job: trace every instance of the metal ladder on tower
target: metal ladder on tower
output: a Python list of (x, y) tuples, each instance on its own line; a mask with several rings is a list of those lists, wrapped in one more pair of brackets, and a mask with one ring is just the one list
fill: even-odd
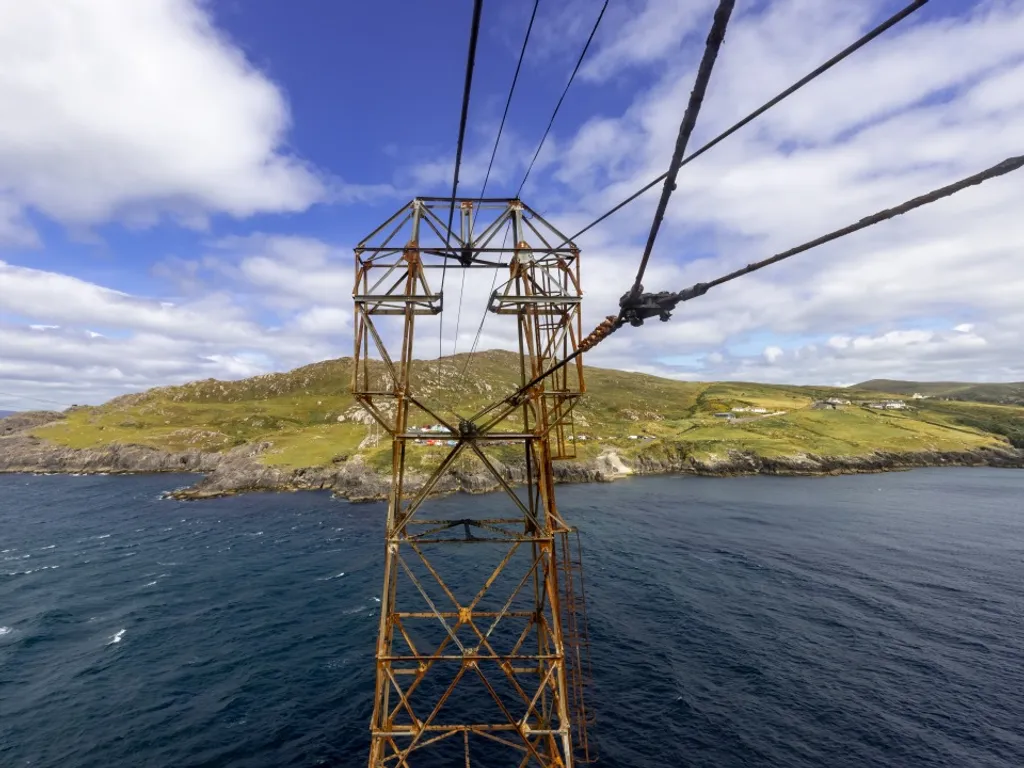
[(594, 712), (586, 707), (587, 692), (593, 681), (582, 557), (582, 548), (578, 529), (572, 528), (560, 534), (561, 561), (560, 568), (563, 586), (563, 600), (562, 604), (566, 666), (570, 692), (569, 703), (573, 732), (574, 756), (577, 764), (588, 764), (597, 762), (598, 757), (595, 749), (589, 743), (588, 730), (595, 722)]

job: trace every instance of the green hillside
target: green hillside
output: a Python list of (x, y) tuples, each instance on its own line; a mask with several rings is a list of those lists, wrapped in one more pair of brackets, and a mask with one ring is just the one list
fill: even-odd
[[(576, 410), (577, 448), (582, 459), (613, 449), (626, 457), (688, 454), (699, 457), (725, 456), (731, 450), (749, 451), (762, 456), (815, 455), (856, 456), (873, 452), (958, 451), (1011, 442), (1024, 447), (1024, 408), (929, 400), (907, 402), (915, 407), (899, 411), (880, 411), (866, 406), (877, 394), (849, 389), (771, 385), (739, 382), (692, 383), (606, 369), (586, 368), (587, 394)], [(174, 450), (195, 449), (218, 451), (256, 442), (271, 443), (260, 459), (269, 464), (290, 467), (320, 466), (359, 453), (381, 468), (391, 461), (385, 438), (348, 393), (353, 362), (347, 358), (321, 362), (291, 371), (236, 381), (207, 380), (120, 397), (101, 406), (71, 409), (64, 420), (34, 430), (37, 436), (65, 446), (85, 449), (126, 442)], [(417, 364), (414, 374), (415, 387), (441, 413), (467, 415), (515, 390), (517, 358), (513, 353), (493, 351), (475, 354), (464, 376), (465, 355)], [(432, 459), (443, 449), (417, 445), (414, 461)], [(855, 401), (832, 410), (814, 404), (831, 396)], [(768, 413), (736, 412), (733, 420), (714, 415), (743, 408), (765, 408)], [(377, 368), (372, 376), (382, 380), (384, 371)], [(413, 423), (430, 423), (425, 414)]]
[(855, 385), (856, 389), (861, 390), (910, 396), (916, 393), (932, 398), (941, 398), (959, 401), (968, 401), (1015, 405), (1024, 405), (1024, 382), (998, 383), (930, 382), (921, 382), (880, 379), (875, 379)]

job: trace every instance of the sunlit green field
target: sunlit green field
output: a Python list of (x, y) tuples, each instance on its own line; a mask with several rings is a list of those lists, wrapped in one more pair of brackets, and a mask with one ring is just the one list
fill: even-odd
[[(610, 449), (626, 457), (647, 454), (653, 457), (666, 455), (723, 456), (736, 449), (768, 457), (803, 455), (858, 456), (873, 452), (950, 451), (1017, 442), (1024, 448), (1024, 407), (930, 400), (908, 401), (914, 407), (906, 411), (878, 411), (855, 403), (885, 398), (877, 393), (837, 388), (782, 386), (738, 382), (694, 383), (606, 369), (587, 368), (587, 393), (577, 407), (575, 422), (578, 458), (592, 458)], [(261, 442), (270, 444), (259, 460), (283, 467), (314, 467), (359, 454), (374, 467), (387, 468), (391, 460), (385, 433), (369, 424), (350, 394), (351, 360), (345, 359), (317, 363), (290, 372), (231, 382), (209, 380), (122, 397), (101, 406), (71, 410), (66, 419), (35, 430), (37, 436), (73, 448), (91, 448), (113, 444), (140, 444), (172, 450), (224, 451), (237, 446)], [(413, 382), (428, 402), (446, 417), (470, 414), (515, 389), (517, 368), (514, 354), (494, 351), (475, 355), (463, 375), (466, 356), (418, 364)], [(411, 466), (433, 464), (444, 451), (443, 447), (412, 446)], [(812, 410), (812, 404), (830, 396), (856, 401), (837, 410)], [(771, 416), (737, 412), (735, 421), (714, 416), (737, 407), (767, 408)], [(430, 424), (430, 417), (420, 412), (412, 414), (413, 423)]]

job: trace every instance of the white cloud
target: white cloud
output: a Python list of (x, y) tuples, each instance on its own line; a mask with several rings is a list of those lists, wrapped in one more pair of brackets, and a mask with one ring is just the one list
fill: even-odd
[[(118, 217), (145, 226), (166, 213), (192, 225), (202, 225), (207, 213), (222, 212), (241, 218), (258, 212), (298, 211), (332, 193), (306, 164), (281, 149), (290, 118), (286, 101), (277, 87), (247, 62), (242, 52), (214, 28), (199, 0), (153, 0), (123, 3), (82, 0), (53, 0), (49, 2), (6, 2), (0, 8), (0, 102), (6, 106), (0, 127), (0, 237), (24, 245), (32, 236), (18, 216), (28, 207), (69, 225), (88, 225)], [(356, 196), (359, 190), (339, 184), (334, 194)]]
[[(0, 261), (0, 304), (6, 312), (37, 320), (60, 321), (63, 325), (99, 327), (174, 334), (179, 337), (205, 339), (241, 339), (257, 331), (256, 326), (247, 322), (225, 296), (212, 295), (190, 305), (178, 306), (130, 295), (62, 274), (16, 266)], [(209, 322), (215, 317), (217, 322)]]
[[(729, 271), (1019, 153), (1024, 121), (1024, 0), (972, 4), (957, 18), (937, 14), (901, 25), (683, 170), (644, 283), (648, 290), (678, 289)], [(586, 357), (588, 363), (691, 379), (758, 379), (781, 382), (850, 383), (872, 378), (1024, 380), (1024, 217), (1024, 172), (1018, 172), (728, 284), (678, 308), (671, 322), (623, 328)], [(330, 244), (310, 237), (257, 234), (216, 240), (204, 252), (167, 260), (152, 272), (169, 287), (166, 296), (133, 296), (66, 275), (0, 264), (0, 305), (8, 315), (0, 341), (3, 390), (38, 394), (57, 386), (78, 401), (188, 378), (241, 376), (351, 353), (352, 244)], [(694, 26), (694, 3), (620, 4), (598, 43), (586, 87), (621, 95), (619, 72), (644, 83), (626, 107), (592, 116), (571, 136), (560, 136), (535, 169), (527, 201), (567, 235), (665, 169), (711, 12), (704, 3)], [(722, 50), (692, 149), (851, 42), (892, 9), (879, 1), (853, 4), (784, 0), (738, 10)], [(656, 190), (582, 238), (585, 332), (614, 310), (632, 278), (657, 196)], [(483, 269), (447, 274), (442, 349), (467, 351), (476, 335), (492, 276)], [(494, 177), (515, 184), (534, 148), (507, 129)], [(510, 319), (488, 316), (478, 348), (513, 348), (516, 330)], [(396, 178), (442, 187), (450, 181), (450, 159), (398, 171)], [(480, 140), (467, 154), (462, 181), (472, 191), (482, 180), (491, 144)], [(418, 356), (436, 355), (439, 318), (418, 318)], [(548, 12), (582, 18), (554, 29), (574, 40), (589, 29), (580, 2)], [(32, 332), (26, 323), (61, 327)], [(624, 47), (611, 29), (637, 44)]]
[[(682, 171), (645, 283), (648, 290), (676, 289), (716, 276), (1020, 153), (1019, 137), (1024, 134), (1024, 2), (974, 4), (964, 16), (906, 22)], [(1024, 326), (1016, 321), (1024, 292), (1024, 221), (1019, 214), (1024, 196), (1024, 172), (962, 192), (955, 197), (713, 290), (706, 296), (679, 307), (672, 322), (622, 330), (588, 357), (591, 362), (615, 364), (704, 353), (703, 378), (762, 376), (776, 381), (855, 381), (875, 375), (933, 378), (1024, 378)], [(735, 17), (720, 55), (692, 149), (814, 67), (881, 19), (882, 4), (821, 4), (794, 0), (774, 3)], [(694, 76), (691, 52), (648, 64), (660, 77), (618, 117), (591, 121), (569, 144), (557, 169), (572, 187), (552, 221), (585, 222), (664, 170)], [(596, 322), (611, 309), (630, 278), (621, 263), (636, 263), (660, 187), (583, 238), (589, 321)], [(747, 357), (730, 351), (754, 333), (773, 338), (763, 353)], [(933, 332), (937, 319), (957, 333)], [(663, 361), (663, 371), (680, 372), (678, 366)], [(654, 2), (638, 19), (658, 10)]]
[[(845, 346), (828, 345), (824, 347), (812, 345), (794, 348), (786, 356), (787, 364), (799, 365), (800, 377), (807, 381), (825, 383), (836, 381), (854, 382), (875, 378), (900, 378), (929, 380), (954, 379), (977, 379), (969, 373), (981, 366), (987, 380), (1019, 380), (1024, 378), (1024, 368), (1015, 354), (1017, 334), (1012, 326), (1018, 318), (1002, 324), (987, 325), (983, 333), (899, 329), (878, 334), (852, 337)], [(743, 357), (730, 360), (731, 371), (739, 378), (783, 382), (793, 380), (793, 369), (763, 358)]]
[[(499, 113), (479, 118), (475, 128), (468, 136), (460, 168), (458, 195), (468, 197), (479, 196), (485, 178), (488, 182), (487, 197), (514, 194), (536, 151), (540, 135), (525, 137), (516, 131), (510, 120), (503, 132), (489, 177), (487, 171), (500, 118)], [(404, 196), (407, 200), (419, 195), (450, 196), (454, 169), (454, 158), (449, 146), (426, 153), (431, 159), (418, 160), (410, 165), (399, 167), (397, 174), (403, 194), (396, 191), (395, 196)], [(559, 151), (557, 138), (553, 134), (548, 136), (543, 149), (535, 164), (531, 175), (551, 166)], [(417, 157), (423, 156), (424, 151), (417, 151)], [(528, 98), (525, 94), (517, 98)]]
[(621, 24), (614, 26), (614, 32), (606, 36), (607, 44), (587, 60), (580, 73), (583, 77), (590, 80), (602, 80), (628, 67), (653, 63), (678, 56), (681, 49), (680, 42), (696, 31), (704, 32), (705, 12), (714, 5), (708, 0), (691, 0), (685, 3), (674, 0), (649, 0), (639, 12)]
[[(967, 10), (970, 19), (956, 17), (905, 26), (878, 43), (867, 46), (849, 66), (838, 67), (825, 78), (794, 95), (784, 109), (770, 113), (767, 125), (790, 138), (815, 141), (830, 141), (853, 126), (865, 125), (883, 116), (921, 107), (925, 98), (936, 96), (944, 89), (968, 85), (1021, 56), (1024, 37), (1024, 17), (1019, 4), (1012, 1), (999, 3), (977, 3)], [(821, 13), (820, 22), (826, 22), (831, 14), (860, 17), (858, 26), (866, 26), (867, 11), (884, 7), (879, 4), (864, 3), (861, 10), (854, 13), (844, 10), (829, 9)], [(780, 14), (791, 13), (807, 3), (780, 3)], [(798, 35), (810, 32), (805, 24), (792, 28)], [(949, 56), (951, 39), (955, 39), (956, 56)], [(854, 29), (843, 23), (841, 29), (848, 35)], [(1020, 89), (1007, 82), (1006, 86), (1020, 94)], [(940, 52), (945, 54), (943, 62), (936, 60)]]
[(228, 237), (213, 243), (212, 255), (204, 262), (231, 280), (239, 292), (255, 292), (275, 306), (292, 309), (300, 309), (311, 304), (340, 305), (348, 309), (354, 280), (351, 251), (342, 251), (314, 238), (272, 235), (257, 233), (246, 237)]
[(315, 335), (334, 336), (351, 333), (351, 313), (347, 308), (318, 305), (298, 315), (295, 320), (295, 327), (301, 332)]
[[(308, 308), (308, 302), (296, 302), (296, 294), (259, 281), (246, 283), (243, 272), (237, 298), (223, 293), (208, 293), (187, 301), (132, 295), (69, 276), (0, 262), (0, 380), (5, 397), (4, 407), (37, 407), (39, 397), (58, 404), (95, 403), (126, 392), (202, 378), (235, 378), (293, 368), (311, 361), (350, 354), (350, 313), (344, 296), (332, 296), (332, 304)], [(330, 272), (312, 246), (313, 241), (298, 240), (302, 247), (294, 249), (307, 282), (298, 284), (318, 294), (315, 277), (317, 268)], [(275, 243), (278, 256), (290, 251), (280, 243)]]

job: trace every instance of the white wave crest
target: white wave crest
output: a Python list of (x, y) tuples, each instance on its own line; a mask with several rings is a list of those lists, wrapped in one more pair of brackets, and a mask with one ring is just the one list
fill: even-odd
[(59, 565), (52, 565), (48, 566), (42, 566), (38, 568), (25, 570), (26, 571), (12, 571), (5, 573), (9, 576), (28, 575), (40, 571), (51, 569), (56, 569), (60, 567)]
[(121, 629), (108, 641), (107, 645), (115, 644), (119, 643), (126, 632), (126, 629)]

